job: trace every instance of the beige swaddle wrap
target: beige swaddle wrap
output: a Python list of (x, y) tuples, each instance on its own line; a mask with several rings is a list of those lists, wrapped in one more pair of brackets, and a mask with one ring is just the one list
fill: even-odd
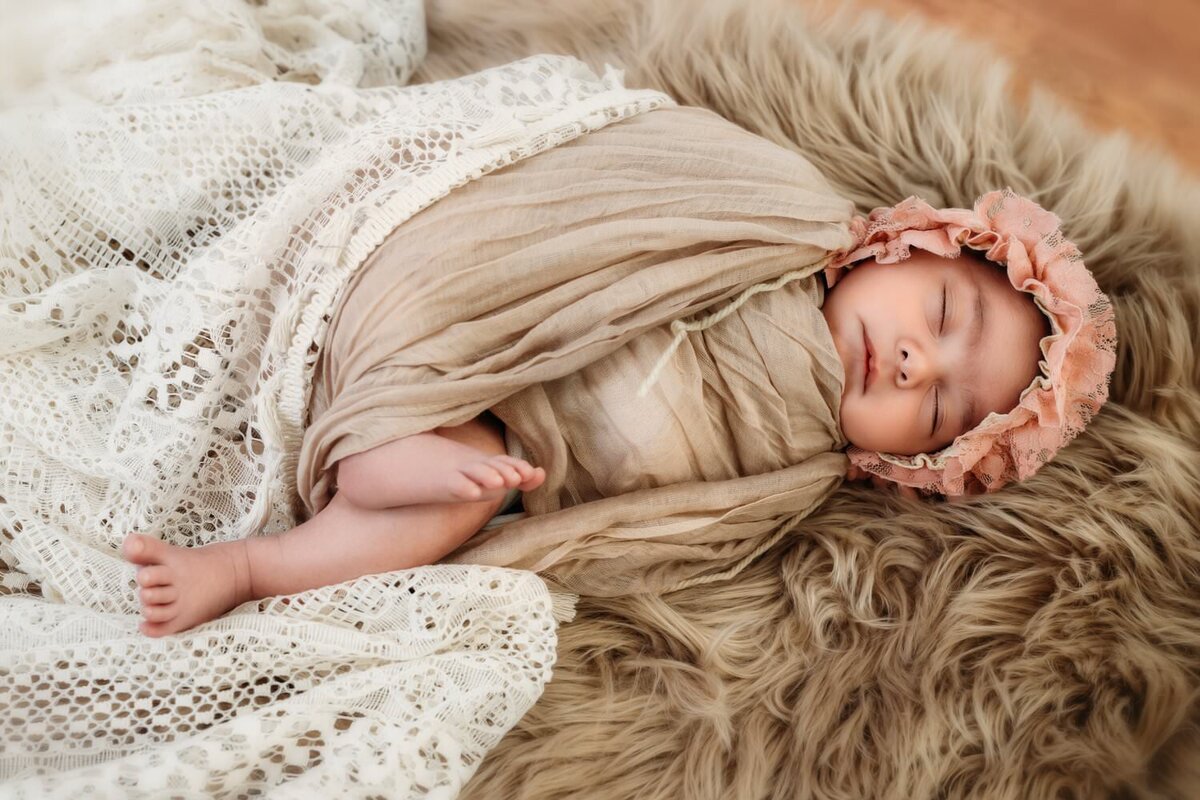
[[(667, 590), (735, 574), (836, 489), (848, 465), (837, 420), (845, 374), (819, 309), (824, 297), (818, 275), (831, 253), (851, 246), (852, 202), (838, 197), (807, 160), (698, 108), (667, 108), (624, 120), (462, 186), (391, 232), (343, 289), (315, 369), (310, 414), (298, 466), (298, 492), (313, 513), (329, 502), (336, 461), (405, 435), (464, 422), (490, 408), (548, 475), (544, 485), (524, 496), (527, 517), (477, 534), (442, 561), (527, 568), (570, 591), (600, 595)], [(779, 288), (758, 292), (713, 326), (688, 333), (644, 398), (636, 392), (674, 336), (671, 321), (716, 314), (749, 287), (798, 271)]]

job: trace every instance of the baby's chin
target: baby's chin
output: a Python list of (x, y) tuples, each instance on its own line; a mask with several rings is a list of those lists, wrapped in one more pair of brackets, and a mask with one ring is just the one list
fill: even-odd
[(842, 395), (839, 408), (838, 425), (842, 437), (847, 443), (846, 447), (854, 447), (866, 450), (873, 449), (862, 444), (864, 439), (859, 428), (855, 423), (855, 419), (858, 415), (859, 393), (860, 387), (847, 386)]

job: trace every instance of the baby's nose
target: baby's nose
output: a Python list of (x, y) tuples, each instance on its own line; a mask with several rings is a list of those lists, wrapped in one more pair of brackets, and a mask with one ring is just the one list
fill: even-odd
[(896, 369), (896, 377), (902, 386), (923, 380), (928, 369), (928, 359), (919, 351), (911, 346), (899, 345), (898, 358)]

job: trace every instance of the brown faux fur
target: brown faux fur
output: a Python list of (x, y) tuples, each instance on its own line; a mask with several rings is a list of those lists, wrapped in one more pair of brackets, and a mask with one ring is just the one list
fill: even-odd
[(686, 105), (701, 105), (808, 157), (863, 212), (917, 193), (933, 205), (969, 207), (980, 193), (1007, 185), (1057, 213), (1117, 310), (1120, 350), (1109, 403), (1088, 430), (1028, 482), (955, 504), (912, 501), (849, 485), (734, 580), (665, 595), (581, 600), (578, 618), (562, 628), (554, 678), (534, 708), (484, 761), (462, 798), (1200, 798), (1200, 370), (1196, 345), (1200, 300), (1200, 187), (1168, 158), (1087, 130), (1055, 98), (1036, 92), (1024, 110), (1007, 93), (1008, 67), (991, 52), (916, 21), (900, 24), (859, 8), (662, 0), (436, 0), (427, 7), (431, 50), (418, 80), (443, 79), (540, 52), (572, 53), (599, 67), (605, 60), (625, 67), (627, 85), (661, 88)]

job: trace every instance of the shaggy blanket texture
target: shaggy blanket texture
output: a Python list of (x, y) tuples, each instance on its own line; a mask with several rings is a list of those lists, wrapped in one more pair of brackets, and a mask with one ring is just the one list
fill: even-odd
[(767, 2), (721, 4), (678, 0), (437, 0), (427, 6), (431, 50), (415, 80), (444, 79), (539, 52), (572, 53), (598, 68), (607, 60), (626, 69), (626, 85), (662, 89), (685, 105), (703, 106), (810, 159), (862, 213), (916, 193), (935, 206), (969, 207), (979, 194), (1006, 185), (1058, 214), (1117, 310), (1120, 350), (1108, 405), (1086, 431), (1032, 479), (998, 493), (947, 503), (913, 501), (848, 484), (735, 579), (658, 596), (581, 599), (577, 620), (561, 628), (553, 679), (536, 705), (487, 758), (461, 796), (468, 798), (956, 798), (1200, 797), (1200, 379), (1196, 341), (1200, 306), (1200, 187), (1170, 159), (1087, 129), (1053, 97), (1035, 92), (1024, 109), (1008, 93), (1009, 66), (949, 33), (850, 7), (831, 9)]

